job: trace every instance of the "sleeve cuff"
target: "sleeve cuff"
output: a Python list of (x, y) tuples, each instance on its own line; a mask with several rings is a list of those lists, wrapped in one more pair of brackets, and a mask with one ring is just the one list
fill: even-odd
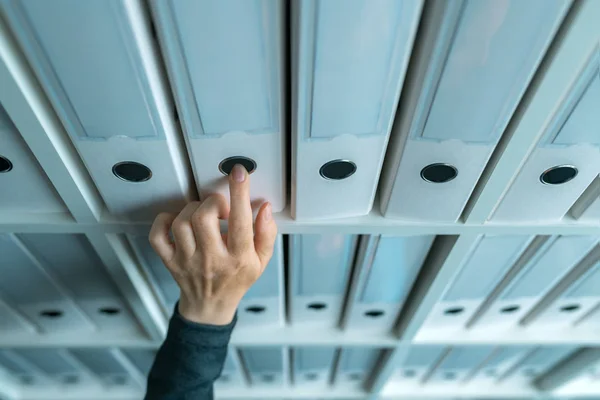
[(168, 339), (179, 342), (185, 342), (194, 345), (208, 347), (218, 347), (227, 346), (232, 332), (237, 320), (237, 313), (234, 317), (231, 323), (227, 325), (212, 325), (197, 323), (186, 319), (179, 313), (178, 308), (179, 302), (177, 302), (171, 319), (169, 324), (169, 328), (167, 336)]

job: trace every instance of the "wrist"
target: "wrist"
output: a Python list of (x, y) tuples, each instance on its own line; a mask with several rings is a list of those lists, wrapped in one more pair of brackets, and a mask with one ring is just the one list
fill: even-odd
[(224, 326), (229, 324), (233, 321), (237, 308), (237, 303), (231, 303), (227, 304), (220, 302), (190, 301), (183, 296), (179, 300), (178, 310), (181, 316), (187, 320), (192, 322), (209, 325)]

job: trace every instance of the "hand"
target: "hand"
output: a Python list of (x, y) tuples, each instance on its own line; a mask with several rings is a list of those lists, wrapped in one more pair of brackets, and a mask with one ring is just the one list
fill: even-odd
[[(186, 319), (195, 322), (214, 325), (225, 325), (231, 322), (241, 299), (252, 285), (261, 275), (272, 256), (277, 232), (277, 227), (272, 217), (271, 205), (267, 203), (262, 205), (257, 215), (253, 234), (253, 219), (249, 191), (249, 175), (243, 166), (236, 165), (229, 176), (230, 206), (224, 196), (216, 194), (207, 198), (202, 202), (188, 203), (178, 215), (162, 213), (157, 216), (150, 231), (149, 239), (152, 246), (173, 276), (181, 291), (179, 306), (179, 312)], [(228, 234), (220, 234), (220, 220), (228, 220)], [(168, 236), (171, 229), (174, 241)]]

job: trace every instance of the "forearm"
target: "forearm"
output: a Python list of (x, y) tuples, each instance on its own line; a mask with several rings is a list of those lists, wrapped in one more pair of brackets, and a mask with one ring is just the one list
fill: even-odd
[(175, 312), (170, 322), (167, 336), (156, 357), (148, 378), (146, 400), (181, 400), (185, 399), (204, 400), (209, 400), (213, 398), (213, 383), (219, 376), (224, 364), (231, 332), (235, 324), (235, 318), (230, 324), (223, 326), (207, 325), (195, 323), (185, 319), (178, 313), (178, 307), (175, 307)]

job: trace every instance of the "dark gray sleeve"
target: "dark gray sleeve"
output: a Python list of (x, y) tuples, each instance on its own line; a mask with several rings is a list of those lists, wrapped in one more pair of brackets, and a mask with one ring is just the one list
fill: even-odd
[(213, 383), (220, 375), (225, 361), (231, 333), (236, 323), (236, 318), (227, 326), (217, 326), (194, 323), (183, 318), (179, 313), (177, 304), (173, 316), (170, 321), (167, 336), (156, 356), (148, 378), (145, 400), (213, 400)]

